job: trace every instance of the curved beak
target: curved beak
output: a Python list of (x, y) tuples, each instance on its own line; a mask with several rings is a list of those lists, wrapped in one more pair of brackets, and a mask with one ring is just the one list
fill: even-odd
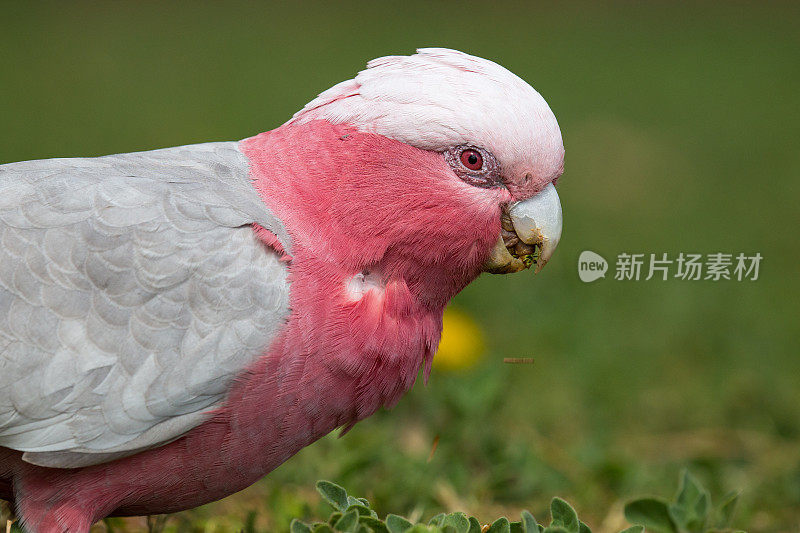
[(485, 271), (493, 273), (507, 273), (520, 271), (536, 265), (534, 272), (538, 273), (550, 259), (560, 239), (562, 227), (562, 213), (560, 200), (553, 184), (548, 184), (539, 194), (526, 200), (510, 204), (501, 215), (501, 234), (484, 267)]

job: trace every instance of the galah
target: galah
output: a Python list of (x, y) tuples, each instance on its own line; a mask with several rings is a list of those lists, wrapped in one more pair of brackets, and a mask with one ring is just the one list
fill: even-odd
[(544, 99), (528, 84), (496, 63), (452, 50), (430, 48), (412, 55), (377, 58), (355, 77), (323, 92), (280, 127), (237, 142), (217, 142), (92, 158), (45, 159), (0, 165), (0, 498), (9, 500), (29, 533), (85, 532), (102, 517), (174, 512), (207, 503), (247, 487), (312, 442), (339, 427), (349, 428), (382, 407), (392, 407), (422, 372), (427, 380), (448, 301), (483, 272), (516, 272), (534, 264), (538, 271), (551, 256), (561, 234), (561, 207), (554, 185), (563, 170), (563, 146), (558, 123)]

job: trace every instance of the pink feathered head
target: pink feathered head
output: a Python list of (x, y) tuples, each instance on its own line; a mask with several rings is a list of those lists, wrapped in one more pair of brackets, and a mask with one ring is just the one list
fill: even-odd
[[(562, 171), (564, 152), (558, 123), (544, 100), (531, 86), (498, 64), (453, 50), (429, 48), (410, 56), (392, 56), (371, 60), (364, 71), (320, 94), (280, 128), (245, 141), (243, 145), (256, 170), (256, 184), (266, 202), (282, 218), (298, 247), (344, 271), (345, 278), (363, 270), (380, 270), (384, 278), (404, 279), (417, 296), (436, 293), (438, 302), (443, 303), (485, 269), (494, 272), (517, 271), (533, 264), (534, 246), (540, 246), (538, 268), (546, 262), (560, 235), (560, 206), (552, 184)], [(509, 220), (521, 228), (505, 228), (507, 235), (501, 239), (501, 217), (522, 205)]]
[(541, 95), (522, 79), (494, 62), (453, 50), (440, 48), (425, 48), (410, 56), (390, 56), (374, 59), (353, 79), (342, 82), (322, 93), (294, 115), (290, 122), (302, 123), (321, 118), (335, 124), (352, 124), (360, 130), (379, 134), (425, 150), (441, 152), (456, 146), (480, 146), (493, 154), (499, 164), (505, 181), (521, 200), (539, 191), (563, 172), (564, 151), (560, 130), (554, 115)]

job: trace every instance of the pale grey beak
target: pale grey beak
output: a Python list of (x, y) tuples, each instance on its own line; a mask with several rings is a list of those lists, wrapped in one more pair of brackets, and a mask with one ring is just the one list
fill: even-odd
[(559, 197), (554, 186), (549, 183), (539, 194), (526, 200), (511, 204), (501, 218), (502, 228), (498, 242), (484, 266), (484, 270), (493, 273), (506, 273), (515, 272), (529, 268), (535, 263), (535, 272), (538, 273), (550, 259), (560, 239), (562, 228), (562, 211)]

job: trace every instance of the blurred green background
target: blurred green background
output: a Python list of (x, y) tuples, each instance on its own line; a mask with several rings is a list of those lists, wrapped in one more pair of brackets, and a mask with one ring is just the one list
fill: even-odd
[[(800, 130), (800, 10), (797, 3), (618, 3), (401, 3), (2, 3), (0, 30), (0, 162), (63, 156), (91, 156), (207, 141), (239, 139), (278, 126), (322, 90), (355, 74), (371, 57), (409, 53), (419, 46), (446, 46), (495, 60), (533, 84), (549, 102), (561, 125), (566, 149), (566, 171), (559, 183), (565, 221), (563, 240), (553, 260), (540, 275), (482, 276), (453, 302), (483, 329), (488, 351), (479, 363), (459, 371), (435, 370), (427, 387), (420, 382), (392, 413), (381, 412), (339, 439), (332, 435), (307, 449), (253, 487), (223, 501), (171, 518), (172, 530), (233, 531), (254, 509), (260, 529), (283, 530), (292, 516), (323, 516), (313, 482), (326, 477), (373, 501), (379, 511), (428, 517), (442, 510), (465, 510), (485, 519), (527, 508), (542, 518), (553, 494), (569, 499), (592, 527), (603, 532), (622, 525), (621, 504), (642, 493), (672, 494), (681, 467), (687, 466), (717, 495), (734, 488), (744, 491), (737, 525), (753, 531), (787, 531), (800, 529), (800, 331), (799, 322)], [(577, 276), (577, 255), (588, 248), (613, 261), (618, 253), (759, 252), (764, 256), (758, 281), (614, 281), (612, 269), (605, 279), (586, 285)], [(503, 365), (502, 357), (535, 357), (535, 365)], [(435, 437), (439, 446), (428, 462)], [(126, 521), (130, 532), (141, 522)]]

